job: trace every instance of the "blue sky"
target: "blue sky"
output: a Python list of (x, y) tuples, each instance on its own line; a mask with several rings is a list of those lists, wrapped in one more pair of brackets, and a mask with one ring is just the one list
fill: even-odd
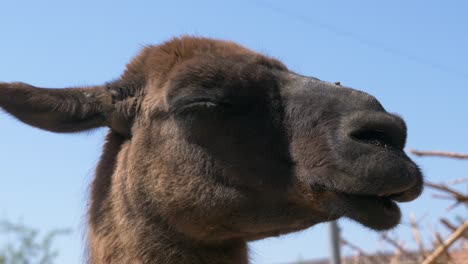
[[(1, 0), (0, 5), (0, 81), (20, 81), (46, 87), (62, 87), (99, 84), (118, 78), (128, 61), (146, 44), (156, 44), (178, 35), (187, 34), (233, 40), (257, 51), (277, 57), (296, 72), (329, 81), (339, 81), (343, 84), (375, 95), (390, 112), (396, 112), (406, 119), (409, 129), (408, 147), (414, 148), (468, 152), (468, 121), (468, 1), (358, 1), (275, 1), (206, 1), (128, 1), (112, 0), (95, 1), (87, 0), (65, 1)], [(61, 254), (58, 263), (83, 263), (82, 253), (84, 245), (85, 215), (88, 187), (99, 155), (105, 130), (71, 135), (55, 134), (28, 127), (0, 112), (0, 218), (21, 219), (26, 224), (45, 230), (60, 227), (73, 228), (73, 234), (56, 241)], [(253, 243), (251, 253), (253, 263), (276, 263), (327, 256), (327, 225), (318, 225), (303, 232)], [(422, 168), (428, 180), (437, 182), (467, 176), (466, 162), (434, 158), (415, 158)], [(411, 212), (425, 219), (424, 223), (436, 223), (435, 218), (445, 214), (446, 203), (430, 198), (434, 192), (429, 190), (419, 200), (402, 206), (405, 217)], [(345, 219), (340, 222), (344, 236), (369, 251), (379, 249), (381, 245), (374, 232)], [(405, 224), (397, 228), (402, 232), (409, 231)], [(457, 213), (466, 216), (466, 210), (458, 209)]]

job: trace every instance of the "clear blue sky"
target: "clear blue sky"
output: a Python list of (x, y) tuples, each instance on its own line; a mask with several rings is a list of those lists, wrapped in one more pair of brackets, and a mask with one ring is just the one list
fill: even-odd
[[(99, 84), (118, 78), (126, 63), (146, 44), (159, 43), (173, 36), (188, 34), (233, 40), (261, 52), (277, 57), (296, 72), (330, 81), (340, 81), (344, 84), (374, 94), (389, 111), (398, 113), (404, 117), (409, 127), (408, 147), (468, 152), (468, 1), (369, 1), (269, 1), (155, 1), (85, 0), (65, 1), (1, 0), (0, 5), (0, 81), (21, 81), (44, 87), (60, 87)], [(58, 263), (83, 263), (85, 210), (89, 183), (92, 179), (94, 167), (98, 159), (105, 130), (99, 130), (91, 134), (59, 135), (31, 128), (18, 122), (0, 112), (0, 218), (21, 219), (25, 223), (46, 231), (60, 226), (73, 228), (73, 234), (61, 239), (57, 243), (61, 253)], [(326, 225), (319, 225), (303, 232), (253, 243), (251, 253), (253, 263), (276, 263), (327, 256)], [(430, 181), (437, 181), (468, 176), (467, 162), (431, 158), (415, 158)], [(418, 201), (403, 205), (405, 217), (411, 212), (428, 220), (444, 214), (445, 203), (430, 198), (432, 191), (427, 191)], [(347, 220), (340, 222), (345, 237), (371, 252), (382, 245), (375, 238), (375, 233)], [(400, 225), (402, 232), (409, 229), (404, 225)], [(467, 216), (466, 210), (457, 213)]]

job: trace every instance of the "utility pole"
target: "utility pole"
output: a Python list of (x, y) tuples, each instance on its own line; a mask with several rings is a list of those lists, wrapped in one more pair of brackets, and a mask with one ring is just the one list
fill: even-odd
[(338, 221), (333, 221), (329, 223), (329, 233), (330, 253), (330, 264), (339, 264), (341, 263), (340, 254), (340, 236), (339, 232), (340, 232), (337, 222)]

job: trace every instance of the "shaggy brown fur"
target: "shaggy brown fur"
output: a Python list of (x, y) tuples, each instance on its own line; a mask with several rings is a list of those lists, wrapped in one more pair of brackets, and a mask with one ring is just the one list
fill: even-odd
[[(110, 128), (92, 187), (88, 217), (89, 263), (248, 263), (246, 242), (304, 229), (317, 223), (347, 216), (375, 229), (386, 229), (398, 224), (401, 215), (394, 201), (408, 201), (417, 197), (422, 189), (422, 176), (417, 168), (402, 151), (406, 135), (406, 127), (400, 118), (386, 113), (376, 99), (362, 92), (294, 74), (278, 61), (256, 53), (231, 42), (182, 36), (158, 46), (148, 46), (131, 62), (119, 80), (102, 86), (62, 89), (43, 89), (20, 83), (0, 83), (0, 106), (22, 121), (39, 128), (57, 132), (74, 132), (105, 126)], [(376, 165), (368, 163), (374, 158)]]

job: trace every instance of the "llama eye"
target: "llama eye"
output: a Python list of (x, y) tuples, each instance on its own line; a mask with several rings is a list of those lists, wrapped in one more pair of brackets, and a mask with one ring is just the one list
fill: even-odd
[(187, 114), (199, 112), (209, 111), (213, 110), (218, 107), (220, 103), (213, 101), (195, 101), (193, 102), (186, 103), (178, 107), (176, 107), (175, 113), (178, 114)]
[(217, 107), (218, 105), (217, 103), (209, 101), (200, 101), (202, 102), (197, 102), (191, 103), (183, 107), (186, 108), (203, 108), (208, 109)]

